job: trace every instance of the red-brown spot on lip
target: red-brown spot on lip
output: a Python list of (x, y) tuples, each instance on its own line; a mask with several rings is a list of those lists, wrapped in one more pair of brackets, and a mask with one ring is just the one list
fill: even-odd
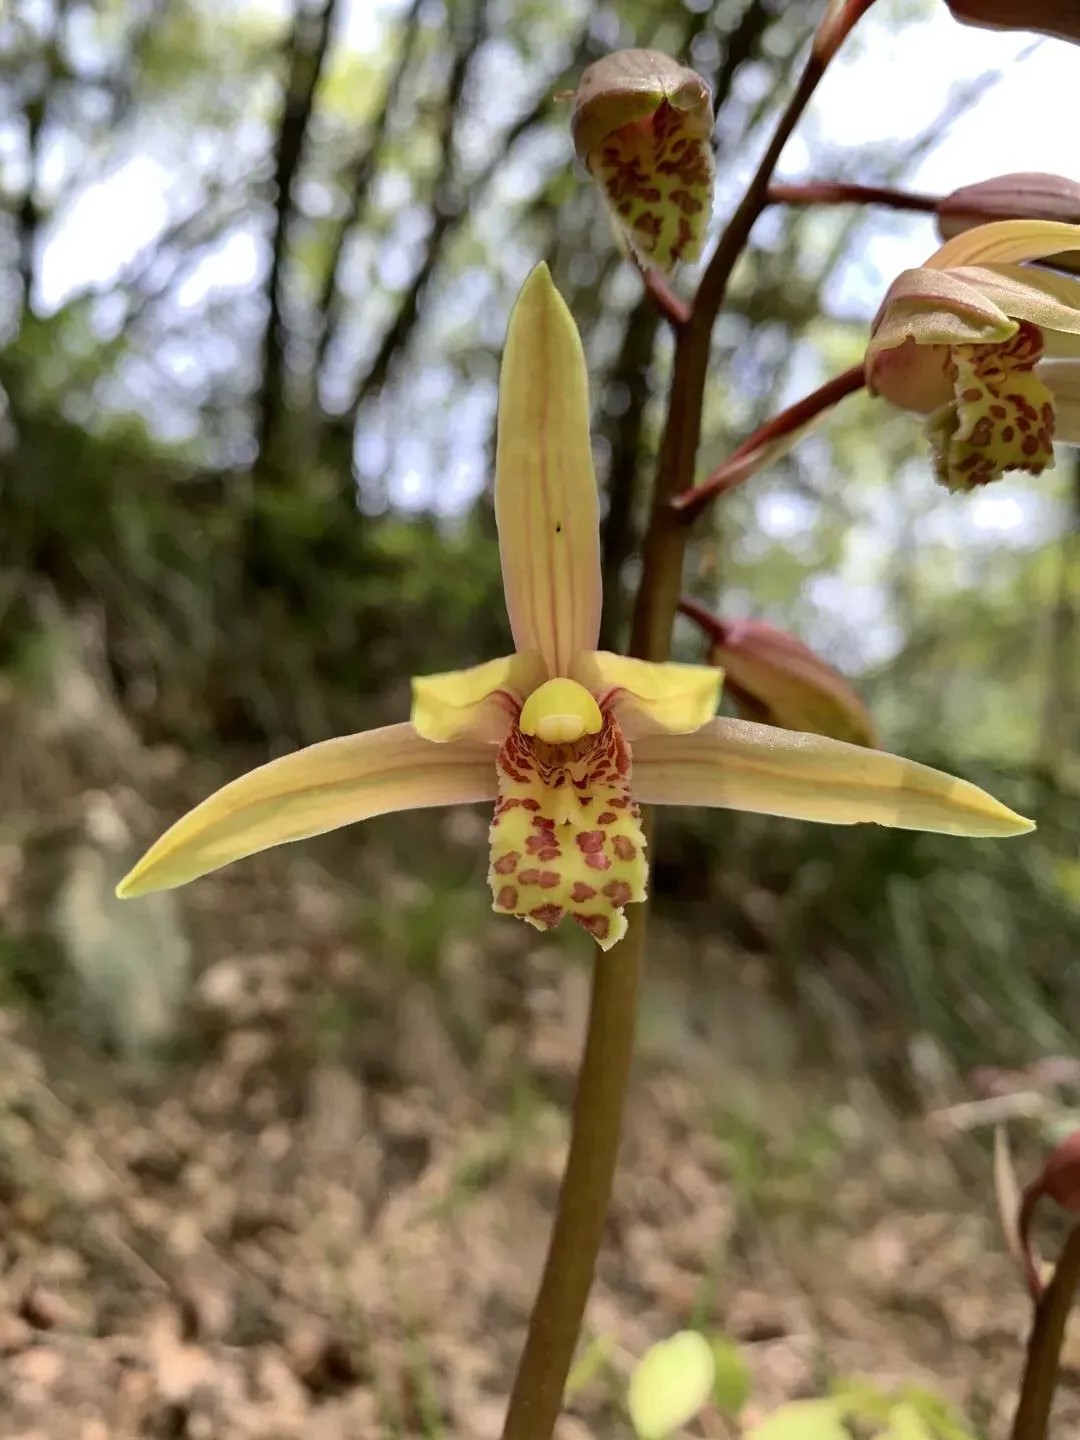
[(618, 817), (614, 811), (605, 811), (596, 817), (596, 823), (599, 825), (608, 825), (614, 823)]
[(526, 798), (514, 803), (520, 803), (522, 807), (532, 812), (539, 811), (540, 807), (540, 803), (534, 799), (530, 798)]
[(594, 899), (597, 893), (595, 888), (581, 881), (577, 881), (573, 885), (570, 898), (574, 903), (584, 903), (589, 900)]
[(521, 858), (520, 853), (516, 851), (509, 851), (494, 862), (492, 867), (495, 873), (504, 875), (513, 873)]
[(540, 885), (541, 873), (540, 868), (531, 868), (527, 869), (522, 869), (518, 874), (518, 880), (521, 885)]
[(584, 831), (576, 836), (576, 842), (580, 850), (587, 856), (602, 851), (605, 839), (604, 832), (600, 830)]
[(609, 917), (602, 915), (591, 915), (575, 912), (571, 912), (574, 920), (597, 939), (602, 940), (607, 938), (610, 928), (610, 922)]
[(612, 846), (617, 857), (625, 861), (633, 859), (636, 854), (636, 847), (628, 837), (620, 835), (612, 838)]
[(509, 885), (505, 885), (500, 888), (497, 898), (497, 903), (500, 908), (510, 911), (516, 910), (518, 902), (518, 893), (515, 887)]
[(603, 893), (615, 906), (620, 908), (631, 902), (632, 894), (630, 886), (625, 881), (611, 881), (603, 887)]
[(592, 869), (600, 871), (605, 871), (611, 868), (612, 863), (609, 857), (602, 853), (586, 853), (584, 859), (587, 866)]
[(558, 872), (550, 870), (545, 870), (540, 873), (538, 882), (541, 888), (554, 888), (560, 883), (560, 876)]
[(530, 917), (539, 923), (546, 929), (551, 929), (563, 918), (563, 908), (552, 903), (548, 903), (532, 909), (529, 913)]

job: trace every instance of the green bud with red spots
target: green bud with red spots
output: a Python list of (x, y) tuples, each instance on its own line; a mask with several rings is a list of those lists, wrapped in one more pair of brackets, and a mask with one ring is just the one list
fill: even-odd
[(700, 75), (660, 52), (628, 49), (608, 55), (583, 72), (574, 100), (571, 124), (576, 152), (601, 188), (619, 236), (643, 264), (669, 273), (679, 261), (693, 261), (700, 255), (711, 213), (715, 169), (710, 143), (714, 120), (710, 91)]

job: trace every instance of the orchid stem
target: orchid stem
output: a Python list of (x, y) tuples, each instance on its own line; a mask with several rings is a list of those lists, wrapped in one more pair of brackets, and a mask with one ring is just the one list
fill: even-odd
[(647, 909), (637, 904), (628, 911), (629, 930), (623, 940), (609, 952), (598, 952), (594, 968), (587, 1036), (577, 1086), (569, 1151), (550, 1245), (504, 1425), (503, 1440), (548, 1440), (557, 1421), (605, 1226), (620, 1139), (623, 1108), (633, 1048)]
[(939, 203), (938, 197), (899, 190), (892, 187), (872, 186), (841, 182), (822, 181), (800, 184), (769, 184), (767, 195), (769, 203), (796, 206), (855, 204), (868, 205), (879, 205), (897, 210), (935, 213)]
[(776, 163), (826, 69), (827, 62), (812, 52), (754, 177), (707, 264), (686, 325), (676, 331), (673, 376), (651, 513), (643, 548), (643, 569), (633, 618), (630, 651), (638, 657), (660, 662), (668, 657), (671, 632), (680, 590), (688, 528), (670, 503), (682, 492), (691, 488), (701, 432), (705, 388), (708, 375), (712, 333), (730, 278), (758, 217), (767, 206), (768, 188)]
[[(612, 952), (600, 954), (595, 965), (587, 1036), (576, 1092), (570, 1145), (548, 1254), (509, 1405), (502, 1440), (550, 1440), (559, 1413), (601, 1243), (613, 1182), (635, 1029), (638, 989), (644, 954), (646, 905), (631, 907), (628, 934)], [(700, 437), (712, 332), (732, 272), (767, 201), (768, 186), (780, 154), (826, 68), (827, 61), (812, 53), (746, 194), (721, 237), (685, 316), (670, 303), (684, 306), (665, 283), (643, 275), (650, 295), (672, 322), (675, 339), (674, 370), (631, 633), (630, 654), (657, 662), (667, 659), (681, 584), (687, 529), (670, 502), (691, 485)]]
[(1038, 1300), (1028, 1344), (1019, 1400), (1009, 1440), (1046, 1440), (1068, 1319), (1080, 1281), (1080, 1227), (1075, 1227), (1068, 1236), (1055, 1269), (1052, 1280)]
[(805, 425), (815, 417), (847, 396), (863, 388), (866, 382), (863, 365), (857, 365), (835, 376), (811, 393), (767, 421), (738, 446), (723, 464), (713, 471), (701, 484), (690, 488), (673, 498), (671, 505), (684, 521), (690, 522), (713, 500), (744, 483), (749, 476), (738, 463), (758, 448)]

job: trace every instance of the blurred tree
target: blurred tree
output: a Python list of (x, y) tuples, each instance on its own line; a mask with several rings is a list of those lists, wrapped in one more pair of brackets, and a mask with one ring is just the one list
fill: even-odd
[[(670, 359), (667, 333), (613, 244), (595, 194), (575, 173), (560, 94), (590, 61), (616, 46), (655, 46), (692, 62), (715, 90), (721, 207), (730, 208), (808, 36), (805, 9), (768, 0), (647, 0), (549, 7), (531, 0), (295, 0), (271, 9), (256, 0), (6, 0), (0, 29), (0, 661), (17, 668), (38, 630), (42, 595), (95, 614), (122, 703), (148, 737), (279, 747), (403, 713), (408, 674), (505, 650), (487, 489), (498, 350), (511, 297), (536, 256), (546, 256), (587, 337), (603, 486), (607, 644), (621, 642), (658, 422), (656, 395)], [(691, 561), (699, 597), (788, 626), (861, 682), (891, 745), (961, 769), (976, 756), (1009, 770), (1018, 788), (1046, 780), (1078, 788), (1076, 490), (1067, 480), (1031, 491), (1014, 541), (988, 526), (932, 491), (913, 427), (862, 398), (699, 527)], [(858, 358), (872, 304), (853, 279), (871, 224), (859, 211), (774, 209), (759, 226), (716, 340), (704, 462), (716, 461), (771, 410)], [(727, 894), (718, 855), (740, 875), (757, 865), (782, 902), (772, 944), (812, 905), (824, 928), (901, 974), (918, 927), (971, 963), (984, 941), (947, 934), (946, 850), (931, 841), (859, 838), (811, 891), (815, 837), (756, 847), (754, 824), (713, 817), (672, 834), (672, 845), (700, 857), (699, 895)], [(1076, 876), (1058, 865), (1076, 831), (1055, 820), (1032, 875), (953, 861), (1018, 890), (1001, 918), (1002, 954), (1048, 914), (1042, 985), (1052, 990), (1076, 913)], [(898, 180), (986, 90), (987, 77), (955, 86), (945, 115), (912, 140), (860, 149), (810, 124), (792, 164), (805, 173), (879, 184)], [(898, 902), (887, 867), (937, 878)], [(878, 7), (896, 25), (922, 24), (918, 4)], [(948, 1027), (951, 1002), (916, 1008), (920, 1022)], [(908, 219), (886, 219), (872, 233), (898, 235)]]

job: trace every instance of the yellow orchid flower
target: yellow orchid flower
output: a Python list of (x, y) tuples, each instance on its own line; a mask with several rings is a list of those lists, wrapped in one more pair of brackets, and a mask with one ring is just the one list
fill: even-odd
[(501, 370), (495, 499), (504, 587), (516, 653), (466, 670), (416, 679), (411, 722), (323, 742), (269, 763), (221, 789), (176, 823), (141, 859), (117, 890), (123, 898), (177, 885), (266, 847), (327, 831), (381, 813), (494, 799), (489, 877), (495, 908), (547, 931), (569, 914), (607, 949), (626, 932), (625, 905), (645, 898), (647, 870), (639, 803), (715, 805), (842, 824), (864, 821), (971, 836), (1000, 836), (1025, 832), (1033, 826), (971, 784), (910, 761), (839, 741), (715, 716), (722, 676), (714, 667), (650, 663), (596, 650), (601, 606), (598, 497), (591, 456), (585, 362), (576, 327), (544, 264), (529, 275), (512, 313)]
[(1080, 249), (1080, 226), (1052, 221), (1010, 220), (979, 226), (949, 239), (921, 268), (904, 271), (890, 288), (874, 322), (865, 362), (868, 389), (902, 408), (926, 415), (937, 478), (951, 490), (970, 490), (1014, 469), (1036, 474), (1053, 466), (1053, 441), (1080, 445), (1080, 279), (1028, 263)]

